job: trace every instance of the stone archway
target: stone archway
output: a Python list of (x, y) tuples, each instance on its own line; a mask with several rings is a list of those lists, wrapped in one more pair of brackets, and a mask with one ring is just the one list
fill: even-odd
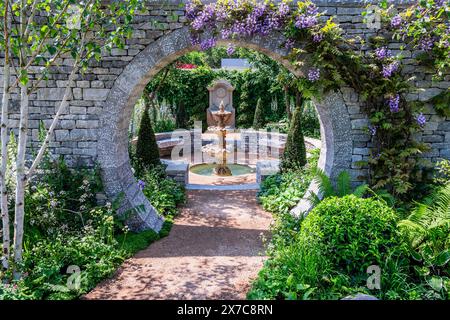
[[(135, 207), (137, 212), (129, 221), (130, 227), (135, 230), (151, 229), (159, 231), (162, 225), (163, 220), (146, 198), (139, 188), (132, 172), (128, 151), (128, 128), (133, 108), (148, 82), (169, 63), (187, 53), (199, 49), (190, 43), (190, 32), (188, 27), (183, 27), (163, 36), (156, 41), (148, 45), (145, 49), (132, 59), (115, 82), (104, 105), (99, 131), (98, 158), (101, 167), (106, 192), (110, 199), (122, 194), (124, 198), (119, 212), (124, 212)], [(351, 119), (342, 92), (330, 93), (319, 101), (315, 101), (321, 124), (322, 148), (319, 165), (332, 178), (342, 170), (351, 169), (353, 143), (352, 145)], [(236, 42), (235, 45), (257, 50), (280, 62), (293, 73), (298, 74), (302, 71), (295, 70), (288, 60), (284, 58), (288, 52), (283, 48), (284, 38), (280, 33), (275, 32), (265, 37), (254, 37)], [(301, 202), (294, 212), (305, 209), (307, 202)], [(314, 185), (309, 189), (315, 189)]]

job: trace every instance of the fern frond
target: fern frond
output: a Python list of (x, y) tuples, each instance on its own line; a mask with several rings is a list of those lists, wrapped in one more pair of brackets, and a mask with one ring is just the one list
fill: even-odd
[(351, 193), (351, 179), (350, 174), (346, 171), (341, 171), (338, 176), (337, 179), (337, 196), (342, 197)]
[(370, 187), (366, 184), (364, 184), (359, 186), (351, 193), (357, 197), (362, 198), (367, 192), (369, 188)]
[(332, 183), (330, 179), (325, 173), (324, 171), (320, 169), (316, 169), (315, 172), (315, 177), (314, 179), (318, 186), (320, 194), (325, 198), (330, 197), (335, 195), (335, 191), (333, 187)]
[(321, 200), (317, 194), (312, 192), (312, 194), (311, 192), (307, 198), (307, 200), (311, 203), (313, 207), (317, 206), (321, 201)]

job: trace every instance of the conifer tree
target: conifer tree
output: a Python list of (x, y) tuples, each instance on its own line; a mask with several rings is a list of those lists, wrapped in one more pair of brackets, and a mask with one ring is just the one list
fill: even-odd
[(281, 160), (281, 170), (284, 171), (295, 170), (305, 166), (306, 162), (306, 151), (302, 126), (301, 119), (302, 121), (302, 107), (303, 103), (299, 103), (296, 107), (291, 121), (290, 128), (288, 134), (284, 153)]
[(265, 123), (264, 111), (263, 109), (262, 102), (261, 98), (258, 98), (258, 99), (255, 111), (253, 125), (253, 129), (258, 130), (264, 127)]
[(138, 139), (136, 147), (136, 157), (139, 163), (142, 168), (147, 168), (155, 166), (161, 164), (159, 155), (159, 151), (154, 132), (151, 122), (148, 108), (145, 108), (142, 117), (140, 124), (138, 135)]

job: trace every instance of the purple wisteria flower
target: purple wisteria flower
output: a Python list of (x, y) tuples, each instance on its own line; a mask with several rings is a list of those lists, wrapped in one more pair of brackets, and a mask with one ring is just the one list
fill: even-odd
[(282, 17), (286, 17), (289, 13), (290, 12), (290, 8), (288, 4), (284, 2), (283, 2), (279, 4), (278, 9), (278, 15)]
[(286, 49), (292, 49), (294, 47), (295, 43), (293, 39), (289, 38), (288, 38), (285, 43), (284, 45)]
[(371, 135), (371, 136), (375, 136), (377, 132), (377, 126), (369, 126), (369, 128), (368, 128)]
[(186, 4), (185, 8), (186, 14), (186, 18), (189, 20), (194, 20), (198, 12), (198, 8), (195, 3), (190, 2)]
[(397, 94), (389, 98), (388, 102), (389, 108), (390, 106), (390, 111), (393, 113), (397, 113), (399, 110), (400, 97), (399, 94)]
[(419, 126), (423, 127), (426, 123), (426, 117), (422, 114), (424, 113), (420, 113), (417, 117), (416, 120), (419, 125)]
[(427, 37), (420, 40), (419, 45), (420, 49), (426, 51), (430, 51), (432, 49), (434, 44), (433, 39)]
[(308, 80), (314, 82), (319, 80), (320, 78), (320, 69), (316, 68), (317, 69), (310, 69), (307, 76)]
[(229, 12), (228, 12), (226, 7), (222, 6), (218, 6), (216, 9), (216, 17), (218, 21), (225, 21), (228, 17), (229, 19)]
[(396, 61), (384, 66), (383, 67), (382, 74), (384, 78), (389, 78), (393, 75), (392, 74), (396, 72), (399, 66), (399, 63), (400, 62)]
[(211, 38), (206, 39), (202, 41), (201, 41), (200, 45), (200, 49), (203, 51), (205, 51), (211, 48), (215, 47), (216, 43), (216, 39), (213, 37)]
[(226, 50), (228, 56), (230, 56), (234, 53), (236, 48), (235, 47), (233, 44), (229, 44)]
[(391, 20), (391, 26), (395, 28), (398, 28), (402, 23), (402, 19), (400, 15), (398, 15), (394, 16)]
[(314, 34), (313, 38), (313, 42), (317, 43), (321, 42), (324, 38), (324, 34), (322, 33), (316, 33), (318, 34)]
[(382, 60), (391, 56), (391, 51), (389, 50), (385, 47), (380, 47), (375, 50), (375, 54), (377, 58), (377, 59)]
[(318, 21), (316, 16), (309, 16), (302, 14), (298, 16), (295, 23), (295, 26), (300, 29), (304, 29), (312, 27), (316, 25)]
[(246, 24), (242, 22), (238, 22), (238, 21), (234, 23), (232, 27), (232, 33), (236, 35), (245, 35), (246, 33)]
[(226, 29), (226, 28), (221, 30), (221, 35), (222, 39), (229, 39), (231, 37), (232, 33), (233, 33), (231, 29)]
[(308, 9), (306, 11), (308, 15), (317, 15), (319, 12), (318, 7), (314, 4), (310, 4), (307, 8)]
[(138, 185), (141, 190), (143, 190), (145, 188), (146, 184), (143, 180), (138, 180)]
[(191, 25), (194, 30), (198, 30), (202, 29), (206, 26), (212, 24), (213, 22), (215, 11), (215, 6), (213, 3), (205, 6), (204, 10), (198, 13), (193, 20), (191, 24)]

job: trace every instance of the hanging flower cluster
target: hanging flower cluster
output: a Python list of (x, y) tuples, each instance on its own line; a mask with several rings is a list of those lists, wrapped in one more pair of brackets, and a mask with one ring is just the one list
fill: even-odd
[(449, 45), (450, 37), (450, 0), (422, 0), (399, 13), (393, 5), (387, 7), (385, 0), (380, 3), (382, 16), (386, 22), (387, 27), (393, 31), (395, 39), (403, 41), (408, 45), (410, 49), (421, 50), (425, 53), (417, 58), (428, 65), (431, 61), (436, 71), (435, 78), (441, 78), (446, 74), (450, 67), (450, 49)]
[[(283, 29), (292, 22), (297, 29), (308, 29), (312, 30), (318, 26), (321, 14), (316, 5), (311, 2), (299, 2), (297, 10), (292, 10), (290, 6), (291, 1), (284, 1), (277, 3), (271, 1), (259, 2), (252, 0), (243, 0), (239, 1), (229, 0), (220, 0), (215, 3), (204, 4), (199, 0), (193, 0), (186, 5), (186, 16), (189, 21), (193, 32), (192, 41), (194, 45), (200, 45), (202, 50), (207, 50), (219, 40), (225, 40), (254, 35), (266, 36), (274, 30), (279, 30)], [(323, 33), (313, 32), (313, 41), (318, 42), (322, 41), (324, 37)], [(292, 38), (287, 40), (286, 47), (291, 48), (293, 44)], [(207, 38), (200, 41), (200, 34), (207, 34)]]

